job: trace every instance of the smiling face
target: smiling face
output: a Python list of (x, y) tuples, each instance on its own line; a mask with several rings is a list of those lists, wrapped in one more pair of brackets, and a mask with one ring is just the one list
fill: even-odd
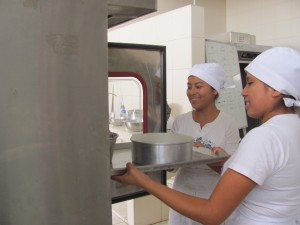
[(276, 108), (278, 107), (282, 107), (282, 94), (272, 88), (261, 81), (251, 74), (247, 73), (247, 79), (246, 85), (242, 92), (242, 96), (244, 97), (245, 105), (248, 116), (254, 118), (261, 118), (264, 123), (266, 121), (273, 116)]
[(214, 90), (211, 86), (202, 80), (197, 77), (193, 76), (189, 76), (188, 78), (187, 89), (186, 93), (192, 107), (196, 110), (201, 110), (212, 104), (214, 105), (215, 104), (215, 100), (218, 93), (218, 92)]

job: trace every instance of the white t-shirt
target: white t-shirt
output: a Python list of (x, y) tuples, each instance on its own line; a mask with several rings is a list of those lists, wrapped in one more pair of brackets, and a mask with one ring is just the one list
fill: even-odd
[[(199, 123), (195, 122), (192, 116), (192, 112), (188, 112), (177, 117), (174, 121), (172, 128), (172, 132), (179, 134), (189, 135), (203, 144), (208, 148), (217, 147), (221, 147), (225, 149), (227, 153), (232, 154), (237, 148), (240, 140), (238, 128), (233, 119), (224, 112), (220, 112), (217, 118), (212, 122), (207, 124), (201, 128)], [(179, 191), (195, 196), (206, 198), (208, 198), (219, 179), (220, 175), (211, 169), (206, 165), (201, 164), (196, 166), (181, 168), (177, 173), (174, 181), (173, 188)], [(170, 210), (169, 217), (169, 224), (176, 225), (192, 225), (199, 224), (181, 215), (173, 210)]]
[(234, 120), (227, 114), (221, 111), (216, 119), (210, 123), (208, 123), (203, 127), (201, 128), (199, 123), (194, 121), (192, 115), (192, 110), (190, 112), (180, 115), (174, 120), (171, 131), (174, 133), (188, 135), (192, 137), (196, 140), (201, 141), (204, 146), (208, 148), (217, 147), (221, 147), (225, 149), (227, 153), (231, 155), (237, 148), (240, 140), (238, 128)]
[(296, 217), (300, 212), (300, 120), (298, 114), (287, 114), (275, 116), (259, 127), (252, 130), (247, 134), (241, 142), (238, 149), (224, 165), (223, 171), (229, 168), (249, 178), (258, 184), (248, 195), (230, 217), (226, 221), (225, 225), (268, 225), (272, 224), (281, 225), (285, 225), (296, 224)]

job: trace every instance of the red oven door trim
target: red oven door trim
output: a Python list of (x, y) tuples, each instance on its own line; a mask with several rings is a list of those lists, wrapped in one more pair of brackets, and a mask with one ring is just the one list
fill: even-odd
[(143, 133), (147, 133), (148, 131), (148, 92), (146, 83), (142, 76), (140, 74), (133, 72), (117, 72), (109, 71), (108, 73), (108, 77), (133, 77), (139, 80), (142, 86), (143, 96)]

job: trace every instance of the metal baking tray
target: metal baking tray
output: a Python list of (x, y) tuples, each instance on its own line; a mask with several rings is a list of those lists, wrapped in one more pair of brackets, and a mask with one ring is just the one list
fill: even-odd
[[(136, 165), (134, 166), (143, 172), (150, 172), (166, 170), (172, 170), (178, 168), (195, 165), (206, 164), (223, 161), (224, 159), (228, 158), (228, 155), (224, 154), (219, 154), (216, 156), (212, 156), (193, 150), (193, 153), (192, 160), (172, 163), (159, 164), (147, 165)], [(121, 154), (125, 154), (127, 159), (126, 158), (124, 162), (124, 156), (123, 158), (123, 162), (121, 167), (116, 166), (112, 165), (110, 176), (116, 175), (121, 175), (125, 173), (126, 171), (126, 162), (131, 162), (130, 153), (131, 153), (131, 149), (123, 149)]]

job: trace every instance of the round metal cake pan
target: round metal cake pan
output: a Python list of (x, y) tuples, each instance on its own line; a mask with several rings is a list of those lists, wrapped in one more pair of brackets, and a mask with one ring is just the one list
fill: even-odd
[(132, 147), (132, 163), (139, 165), (144, 165), (159, 164), (172, 163), (192, 160), (193, 138), (189, 136), (177, 134), (169, 133), (146, 133), (142, 134), (136, 134), (131, 137)]

